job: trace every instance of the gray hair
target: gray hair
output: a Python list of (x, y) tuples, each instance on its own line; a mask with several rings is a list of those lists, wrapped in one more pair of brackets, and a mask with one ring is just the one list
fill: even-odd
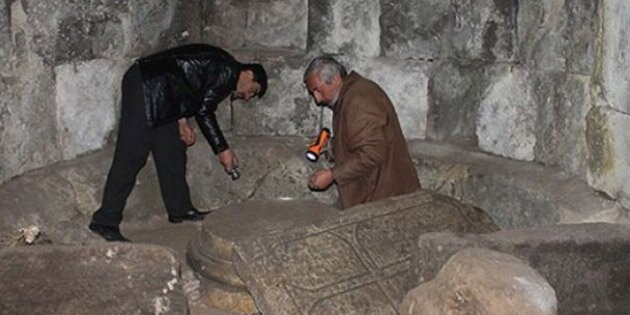
[(305, 84), (307, 79), (313, 72), (318, 76), (318, 78), (326, 83), (331, 83), (334, 76), (338, 75), (344, 78), (347, 74), (346, 68), (341, 64), (333, 58), (328, 56), (321, 56), (315, 58), (311, 60), (305, 71), (303, 79)]

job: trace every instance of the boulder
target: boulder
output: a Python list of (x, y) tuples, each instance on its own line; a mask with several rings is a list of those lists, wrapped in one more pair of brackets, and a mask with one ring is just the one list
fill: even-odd
[(626, 288), (630, 287), (630, 258), (627, 254), (630, 250), (630, 226), (621, 224), (590, 223), (570, 225), (556, 225), (534, 228), (502, 231), (483, 235), (458, 235), (448, 232), (421, 235), (413, 252), (412, 265), (410, 274), (411, 286), (416, 286), (430, 281), (453, 255), (466, 248), (485, 248), (513, 256), (525, 262), (543, 276), (554, 289), (558, 303), (558, 314), (624, 314), (630, 312), (630, 291)]
[(555, 315), (557, 310), (557, 302), (554, 290), (538, 272), (527, 265), (524, 261), (509, 255), (482, 248), (470, 248), (458, 252), (450, 258), (434, 279), (419, 286), (409, 292), (403, 301), (401, 308), (401, 314), (408, 315), (455, 314), (477, 314), (498, 315), (509, 314), (518, 310), (518, 314), (527, 315)]

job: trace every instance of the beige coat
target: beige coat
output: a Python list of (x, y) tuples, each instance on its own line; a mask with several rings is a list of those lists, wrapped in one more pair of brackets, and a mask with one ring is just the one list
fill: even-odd
[(343, 208), (412, 192), (420, 188), (416, 171), (412, 163), (393, 105), (385, 93), (376, 83), (364, 78), (355, 72), (351, 72), (344, 80), (337, 103), (333, 106), (333, 153), (335, 164), (332, 172), (337, 185)]

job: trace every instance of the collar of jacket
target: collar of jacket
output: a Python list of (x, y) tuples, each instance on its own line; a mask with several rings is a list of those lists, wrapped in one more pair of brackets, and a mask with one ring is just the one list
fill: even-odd
[(333, 112), (337, 112), (340, 110), (340, 106), (343, 102), (343, 99), (348, 89), (357, 81), (363, 77), (355, 71), (351, 71), (343, 80), (343, 84), (341, 89), (339, 93), (339, 96), (333, 108)]
[(232, 74), (232, 79), (230, 87), (230, 91), (232, 92), (236, 91), (237, 87), (237, 83), (241, 73), (243, 66), (244, 65), (237, 61), (234, 61), (232, 65), (234, 69), (233, 73)]

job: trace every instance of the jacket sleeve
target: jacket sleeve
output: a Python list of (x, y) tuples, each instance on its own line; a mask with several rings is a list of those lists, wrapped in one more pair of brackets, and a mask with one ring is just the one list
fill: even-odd
[(205, 138), (206, 138), (214, 153), (217, 154), (229, 148), (229, 147), (219, 126), (216, 117), (215, 112), (218, 105), (230, 92), (232, 79), (230, 78), (233, 74), (228, 66), (218, 64), (212, 67), (208, 72), (202, 90), (201, 107), (195, 116), (197, 122)]
[(349, 158), (339, 163), (332, 169), (333, 177), (337, 183), (341, 185), (358, 179), (365, 174), (377, 167), (385, 160), (387, 152), (387, 142), (384, 128), (387, 122), (387, 117), (382, 106), (379, 106), (378, 101), (365, 95), (356, 97), (345, 104), (343, 109), (344, 113), (341, 123), (344, 125), (344, 129), (347, 134), (343, 137), (347, 143), (343, 143), (351, 153)]
[(230, 91), (229, 82), (229, 69), (214, 69), (207, 77), (206, 81), (202, 88), (201, 103), (201, 107), (211, 109), (212, 111), (216, 110), (217, 105), (228, 95)]
[(222, 152), (229, 148), (229, 147), (219, 126), (214, 111), (209, 109), (204, 105), (199, 112), (194, 116), (201, 131), (204, 136), (215, 154), (221, 153)]

